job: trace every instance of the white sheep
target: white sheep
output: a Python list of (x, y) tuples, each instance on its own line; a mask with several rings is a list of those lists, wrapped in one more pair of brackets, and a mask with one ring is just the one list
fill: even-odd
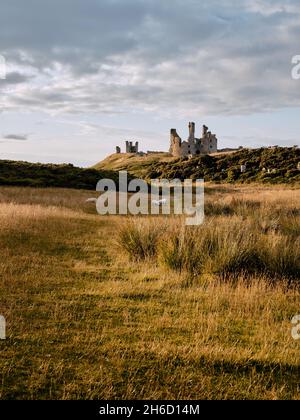
[(162, 206), (167, 205), (168, 201), (167, 199), (162, 199), (160, 200), (152, 200), (152, 204), (154, 204), (156, 206)]

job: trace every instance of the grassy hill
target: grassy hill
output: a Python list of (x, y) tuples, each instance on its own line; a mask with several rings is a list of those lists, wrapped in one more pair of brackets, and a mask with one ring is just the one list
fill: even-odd
[[(94, 189), (99, 180), (105, 178), (113, 179), (118, 182), (118, 171), (127, 170), (131, 176), (148, 180), (157, 178), (176, 179), (203, 179), (217, 183), (248, 183), (252, 182), (277, 184), (284, 183), (300, 183), (300, 171), (298, 167), (300, 160), (300, 148), (280, 148), (268, 149), (264, 148), (256, 149), (245, 149), (235, 152), (199, 156), (192, 159), (183, 158), (178, 160), (167, 153), (152, 154), (144, 156), (138, 156), (134, 154), (113, 154), (91, 168), (79, 168), (69, 164), (45, 164), (16, 161), (0, 160), (0, 185), (18, 186), (49, 187), (84, 189)], [(241, 173), (241, 166), (246, 164), (247, 168), (246, 173)]]
[(92, 168), (90, 169), (84, 169), (76, 167), (70, 164), (60, 164), (62, 165), (32, 163), (17, 161), (0, 160), (0, 185), (21, 186), (44, 187), (55, 187), (81, 189), (95, 189), (97, 182), (103, 178), (118, 179), (118, 174), (111, 171), (97, 170)]
[[(279, 148), (244, 149), (231, 153), (224, 153), (196, 157), (192, 159), (175, 159), (166, 154), (142, 157), (138, 157), (134, 155), (113, 155), (96, 165), (94, 168), (110, 170), (114, 170), (127, 169), (133, 176), (142, 177), (148, 179), (160, 178), (173, 179), (177, 178), (182, 179), (187, 178), (198, 179), (203, 178), (207, 181), (231, 183), (247, 183), (251, 182), (274, 183), (295, 183), (300, 182), (300, 171), (297, 167), (300, 161), (300, 148)], [(247, 169), (245, 173), (241, 173), (241, 165), (246, 165)]]
[(115, 171), (126, 170), (134, 176), (140, 178), (146, 178), (153, 165), (164, 163), (171, 163), (176, 160), (168, 153), (158, 153), (144, 156), (140, 156), (133, 154), (114, 154), (109, 156), (105, 159), (94, 166), (95, 169), (100, 170), (110, 170)]

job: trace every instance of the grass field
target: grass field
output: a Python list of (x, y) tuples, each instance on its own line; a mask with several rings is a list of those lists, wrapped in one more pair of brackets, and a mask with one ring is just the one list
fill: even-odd
[[(89, 191), (1, 187), (0, 195), (0, 312), (7, 320), (7, 339), (0, 342), (0, 399), (300, 399), (300, 343), (291, 337), (291, 318), (300, 312), (299, 278), (293, 278), (293, 287), (287, 287), (289, 282), (277, 275), (274, 283), (262, 272), (249, 278), (246, 272), (234, 276), (234, 282), (220, 277), (219, 272), (190, 270), (184, 263), (177, 269), (162, 258), (161, 246), (148, 258), (133, 259), (132, 251), (125, 251), (122, 234), (130, 224), (126, 217), (96, 215), (93, 205), (84, 201), (93, 194)], [(283, 258), (279, 254), (272, 264), (276, 269), (291, 260), (295, 274), (299, 270), (295, 256), (299, 255), (300, 189), (284, 187), (232, 186), (212, 185), (207, 188), (207, 223), (221, 223), (230, 229), (235, 220), (254, 222), (261, 236), (288, 244)], [(174, 220), (163, 218), (162, 225), (174, 224)], [(171, 242), (163, 249), (174, 253)], [(152, 220), (142, 222), (152, 224)]]

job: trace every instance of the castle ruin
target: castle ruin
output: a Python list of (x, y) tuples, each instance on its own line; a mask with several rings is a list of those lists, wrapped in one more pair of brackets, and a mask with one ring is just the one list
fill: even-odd
[(195, 138), (195, 123), (190, 121), (189, 126), (189, 136), (187, 141), (183, 141), (178, 134), (176, 129), (171, 129), (170, 144), (170, 153), (175, 157), (190, 157), (202, 154), (214, 153), (218, 151), (218, 141), (216, 135), (208, 131), (208, 127), (204, 125), (202, 131), (202, 138)]
[[(190, 121), (189, 126), (189, 136), (187, 140), (183, 142), (178, 134), (176, 129), (171, 129), (170, 143), (170, 147), (169, 151), (171, 155), (177, 158), (186, 157), (191, 157), (199, 155), (214, 153), (218, 152), (218, 140), (215, 134), (213, 134), (209, 131), (207, 126), (203, 125), (201, 138), (195, 138), (195, 123)], [(142, 156), (146, 155), (162, 153), (164, 152), (159, 152), (149, 151), (146, 153), (139, 151), (139, 142), (126, 141), (126, 146), (125, 153), (130, 154), (134, 154)], [(117, 146), (116, 149), (116, 154), (121, 154), (122, 152), (121, 147)]]
[[(132, 141), (126, 141), (126, 153), (131, 154), (138, 154), (139, 152), (139, 142), (136, 142), (134, 145)], [(116, 153), (119, 154), (121, 153), (121, 149), (118, 145), (116, 148)]]

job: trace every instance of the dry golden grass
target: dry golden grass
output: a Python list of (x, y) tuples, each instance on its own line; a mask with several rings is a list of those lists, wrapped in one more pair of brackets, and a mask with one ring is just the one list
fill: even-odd
[[(299, 359), (300, 343), (291, 338), (291, 318), (300, 312), (300, 293), (294, 289), (287, 290), (279, 283), (271, 288), (262, 275), (249, 284), (240, 275), (234, 286), (207, 276), (206, 281), (190, 282), (188, 274), (168, 270), (151, 259), (133, 263), (117, 244), (119, 230), (125, 219), (120, 217), (101, 217), (94, 214), (93, 205), (83, 203), (92, 194), (86, 191), (42, 190), (14, 188), (0, 188), (0, 313), (6, 316), (8, 336), (6, 341), (0, 341), (0, 399), (83, 399), (117, 399), (298, 399), (300, 370)], [(224, 200), (240, 212), (243, 211), (231, 200), (258, 201), (263, 208), (281, 208), (289, 221), (289, 211), (300, 208), (300, 190), (211, 186), (207, 194), (209, 201)], [(224, 216), (229, 224), (233, 215)]]

